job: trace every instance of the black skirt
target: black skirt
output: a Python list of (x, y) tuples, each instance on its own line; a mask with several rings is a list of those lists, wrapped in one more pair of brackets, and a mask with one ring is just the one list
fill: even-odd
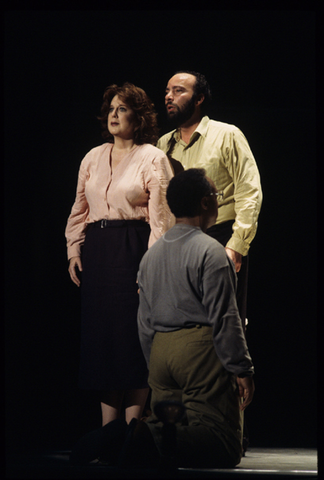
[(117, 220), (107, 222), (103, 229), (99, 221), (88, 227), (82, 253), (81, 308), (81, 345), (79, 387), (85, 389), (110, 391), (128, 389), (144, 388), (148, 386), (147, 380), (148, 373), (145, 360), (139, 342), (137, 326), (137, 313), (139, 301), (136, 279), (140, 261), (147, 249), (150, 232), (150, 227), (146, 222), (137, 220)]

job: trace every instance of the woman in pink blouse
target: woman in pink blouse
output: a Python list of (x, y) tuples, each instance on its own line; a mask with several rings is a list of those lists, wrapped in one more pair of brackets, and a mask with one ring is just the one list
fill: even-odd
[(143, 90), (127, 82), (121, 87), (113, 85), (106, 89), (99, 119), (104, 127), (103, 136), (109, 142), (92, 149), (82, 160), (79, 172), (76, 196), (67, 224), (66, 231), (69, 271), (72, 281), (81, 288), (81, 345), (79, 387), (97, 392), (101, 405), (103, 425), (119, 417), (124, 408), (127, 424), (133, 418), (140, 418), (148, 395), (147, 369), (138, 339), (137, 322), (138, 297), (136, 279), (139, 263), (146, 250), (171, 226), (172, 218), (165, 197), (166, 189), (173, 174), (167, 158), (163, 152), (152, 145), (157, 141), (157, 121), (153, 105)]

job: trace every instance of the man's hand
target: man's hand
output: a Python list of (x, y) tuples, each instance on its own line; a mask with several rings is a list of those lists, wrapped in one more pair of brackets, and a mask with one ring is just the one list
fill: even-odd
[(242, 255), (228, 247), (225, 247), (226, 252), (229, 257), (234, 263), (236, 272), (239, 272), (241, 268), (242, 262)]
[(255, 389), (253, 378), (250, 376), (246, 376), (248, 377), (241, 378), (237, 377), (237, 382), (239, 390), (239, 397), (243, 399), (243, 403), (240, 403), (240, 410), (244, 411), (245, 409), (252, 401)]
[(82, 267), (81, 258), (77, 256), (75, 257), (73, 257), (70, 259), (69, 266), (68, 270), (72, 281), (79, 287), (80, 285), (80, 281), (77, 275), (77, 273), (76, 268), (77, 270), (77, 267), (80, 272), (82, 271)]

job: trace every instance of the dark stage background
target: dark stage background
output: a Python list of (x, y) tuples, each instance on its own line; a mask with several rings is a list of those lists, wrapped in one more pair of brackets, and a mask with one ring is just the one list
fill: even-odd
[(100, 408), (91, 398), (77, 389), (79, 350), (79, 291), (70, 280), (67, 269), (64, 229), (74, 199), (79, 165), (86, 152), (102, 142), (98, 120), (103, 91), (108, 84), (130, 81), (145, 89), (156, 105), (162, 134), (168, 130), (164, 113), (164, 89), (170, 75), (180, 67), (204, 72), (211, 85), (214, 99), (213, 118), (237, 125), (247, 137), (261, 172), (264, 197), (257, 235), (251, 246), (248, 318), (248, 342), (255, 365), (256, 397), (246, 413), (251, 445), (257, 447), (316, 447), (316, 260), (315, 37), (315, 13), (311, 11), (245, 10), (138, 11), (7, 11), (4, 18), (5, 36), (5, 194), (6, 332), (6, 424), (7, 445), (14, 451), (41, 448), (69, 449), (78, 436), (100, 425)]

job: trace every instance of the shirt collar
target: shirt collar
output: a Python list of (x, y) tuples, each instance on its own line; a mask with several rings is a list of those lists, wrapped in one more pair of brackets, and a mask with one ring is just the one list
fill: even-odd
[[(197, 135), (206, 136), (208, 126), (209, 118), (208, 116), (204, 116), (201, 120), (199, 124), (196, 129), (191, 136), (191, 139), (189, 143), (190, 144), (192, 139), (194, 139)], [(177, 143), (181, 140), (180, 135), (180, 129), (176, 129), (174, 133), (174, 138)]]
[(198, 133), (202, 136), (206, 136), (208, 127), (209, 118), (208, 116), (204, 116), (198, 126), (194, 133)]

